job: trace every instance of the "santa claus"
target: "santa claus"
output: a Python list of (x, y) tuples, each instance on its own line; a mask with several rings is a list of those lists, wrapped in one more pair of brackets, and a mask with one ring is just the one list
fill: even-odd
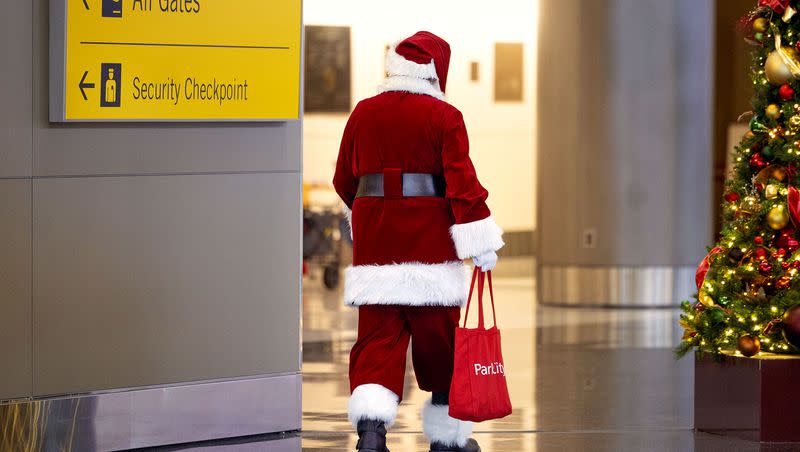
[(386, 79), (376, 96), (359, 102), (345, 127), (333, 183), (347, 207), (353, 239), (353, 265), (347, 269), (344, 294), (346, 304), (359, 309), (358, 338), (351, 352), (349, 418), (359, 433), (359, 452), (386, 452), (386, 429), (393, 425), (403, 393), (407, 348), (412, 337), (412, 359), (419, 388), (433, 393), (423, 410), (424, 431), (431, 441), (430, 451), (481, 451), (471, 436), (471, 424), (448, 416), (448, 396), (453, 370), (454, 336), (468, 292), (468, 272), (462, 260), (470, 258), (486, 272), (497, 264), (496, 251), (503, 246), (502, 233), (486, 204), (488, 193), (479, 182), (470, 159), (467, 132), (461, 112), (444, 100), (451, 49), (446, 41), (431, 33), (422, 31), (402, 41), (388, 51), (386, 59)]

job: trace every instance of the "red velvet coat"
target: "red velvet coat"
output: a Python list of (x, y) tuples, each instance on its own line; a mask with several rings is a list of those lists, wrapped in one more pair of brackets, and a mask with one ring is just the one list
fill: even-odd
[[(419, 93), (427, 91), (426, 85), (406, 78), (390, 78), (381, 94), (360, 102), (351, 115), (344, 132), (333, 182), (336, 190), (352, 213), (353, 266), (347, 269), (345, 283), (345, 302), (350, 305), (378, 304), (430, 306), (459, 306), (464, 304), (468, 290), (468, 279), (462, 260), (502, 248), (502, 231), (495, 223), (486, 204), (488, 193), (480, 184), (470, 158), (467, 132), (461, 113), (438, 96)], [(385, 177), (385, 197), (355, 198), (360, 175), (383, 172), (398, 169), (403, 173), (425, 173), (443, 176), (446, 181), (446, 197), (403, 197), (399, 184), (393, 190), (389, 175)]]

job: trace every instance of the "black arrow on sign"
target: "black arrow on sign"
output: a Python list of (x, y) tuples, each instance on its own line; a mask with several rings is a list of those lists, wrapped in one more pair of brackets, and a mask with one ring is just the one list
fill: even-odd
[(95, 88), (95, 84), (93, 83), (86, 83), (86, 78), (88, 74), (88, 71), (85, 71), (79, 84), (79, 88), (83, 97), (85, 101), (89, 99), (88, 98), (86, 94), (85, 89), (91, 89)]
[(83, 0), (83, 4), (85, 5), (86, 10), (90, 10), (90, 8), (87, 2), (87, 0)]

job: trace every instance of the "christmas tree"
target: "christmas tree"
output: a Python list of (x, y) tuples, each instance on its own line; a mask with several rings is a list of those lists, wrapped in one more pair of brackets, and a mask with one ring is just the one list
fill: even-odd
[(693, 349), (718, 355), (724, 353), (754, 356), (762, 352), (779, 353), (800, 353), (800, 195), (800, 95), (800, 15), (797, 11), (799, 0), (760, 0), (756, 8), (740, 21), (740, 27), (747, 41), (754, 45), (751, 77), (755, 88), (750, 128), (737, 147), (735, 167), (726, 185), (723, 206), (723, 224), (719, 241), (699, 266), (696, 276), (698, 291), (693, 302), (682, 303), (681, 325), (685, 333), (676, 353), (682, 356)]

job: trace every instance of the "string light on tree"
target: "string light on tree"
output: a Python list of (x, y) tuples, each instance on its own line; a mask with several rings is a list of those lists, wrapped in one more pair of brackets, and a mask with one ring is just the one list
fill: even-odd
[(737, 148), (732, 172), (727, 180), (722, 201), (723, 223), (719, 241), (704, 260), (696, 274), (697, 290), (696, 300), (682, 303), (681, 325), (685, 332), (677, 353), (698, 349), (714, 354), (727, 353), (748, 357), (759, 357), (766, 351), (777, 353), (800, 353), (800, 231), (800, 104), (797, 91), (800, 87), (800, 20), (787, 15), (800, 5), (800, 0), (752, 0), (757, 7), (741, 22), (743, 37), (754, 47), (750, 77), (754, 87), (753, 111), (749, 115), (749, 131), (743, 135)]

